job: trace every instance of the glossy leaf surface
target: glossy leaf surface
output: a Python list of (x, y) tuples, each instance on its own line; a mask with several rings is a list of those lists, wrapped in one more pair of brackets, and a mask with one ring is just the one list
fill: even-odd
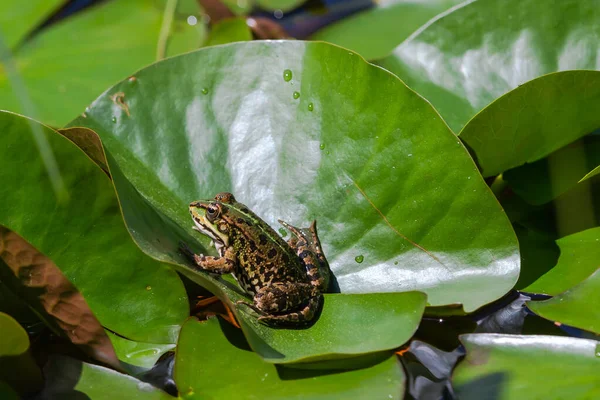
[(556, 242), (560, 249), (560, 255), (557, 264), (549, 271), (523, 290), (523, 291), (533, 293), (539, 293), (551, 295), (557, 295), (573, 287), (581, 282), (595, 272), (600, 266), (600, 227), (597, 227), (573, 234), (557, 240)]
[[(173, 343), (180, 325), (188, 313), (187, 298), (182, 284), (176, 273), (164, 265), (150, 259), (136, 247), (124, 226), (111, 181), (73, 144), (53, 130), (16, 114), (1, 112), (0, 117), (0, 159), (5, 168), (0, 168), (0, 197), (4, 203), (0, 210), (0, 224), (16, 232), (54, 262), (83, 295), (88, 305), (103, 325), (114, 332), (134, 340)], [(57, 202), (31, 133), (31, 126), (37, 127), (46, 138), (57, 160), (69, 198), (63, 202)]]
[(92, 364), (84, 363), (78, 360), (61, 356), (54, 356), (49, 359), (44, 368), (44, 373), (46, 380), (46, 384), (40, 395), (41, 398), (56, 399), (72, 399), (87, 398), (97, 400), (110, 400), (116, 398), (138, 400), (172, 400), (173, 397), (147, 383), (141, 381), (131, 376), (122, 374), (113, 370)]
[(350, 16), (323, 28), (311, 36), (310, 40), (320, 40), (330, 42), (355, 51), (368, 60), (379, 59), (385, 57), (397, 46), (422, 25), (435, 16), (459, 4), (465, 0), (421, 0), (417, 1), (395, 0), (380, 0), (371, 8)]
[(251, 399), (257, 398), (270, 399), (291, 398), (329, 399), (333, 396), (357, 399), (387, 398), (392, 399), (401, 399), (403, 394), (404, 374), (401, 366), (395, 355), (385, 357), (384, 361), (361, 369), (350, 371), (319, 371), (296, 369), (264, 363), (258, 355), (250, 351), (239, 331), (231, 330), (226, 335), (220, 330), (218, 320), (214, 318), (203, 322), (191, 319), (183, 327), (178, 344), (174, 377), (184, 399), (224, 398)]
[(590, 331), (600, 334), (600, 301), (598, 297), (600, 290), (600, 258), (596, 258), (597, 270), (589, 277), (577, 285), (563, 293), (545, 301), (532, 301), (528, 302), (528, 307), (537, 314), (547, 319)]
[[(177, 251), (178, 241), (199, 237), (189, 244), (200, 251), (206, 251), (207, 239), (192, 232), (187, 206), (194, 199), (211, 197), (218, 192), (229, 190), (274, 227), (278, 217), (302, 227), (316, 217), (325, 251), (342, 293), (394, 292), (412, 290), (426, 291), (430, 305), (463, 303), (467, 312), (503, 295), (515, 282), (519, 271), (515, 236), (504, 214), (485, 185), (464, 148), (428, 104), (390, 74), (363, 61), (353, 53), (321, 42), (249, 42), (209, 48), (158, 63), (136, 74), (136, 80), (121, 82), (95, 101), (85, 116), (71, 123), (96, 130), (122, 174), (112, 173), (123, 204), (128, 200), (123, 188), (134, 197), (137, 190), (147, 203), (143, 208), (124, 206), (125, 217), (136, 241), (148, 254), (165, 261), (183, 263)], [(156, 224), (153, 228), (133, 229), (132, 225), (143, 219)], [(442, 176), (436, 173), (450, 163), (454, 167)], [(113, 101), (115, 93), (123, 93), (122, 102)], [(170, 241), (157, 244), (156, 234)]]
[[(158, 2), (141, 0), (112, 0), (90, 8), (43, 31), (14, 54), (14, 62), (38, 114), (28, 116), (57, 127), (63, 125), (84, 111), (85, 107), (108, 86), (150, 63), (156, 59), (158, 41), (164, 10)], [(204, 27), (200, 24), (191, 27), (186, 21), (189, 14), (176, 13), (167, 45), (167, 55), (182, 53), (200, 47), (204, 37)], [(0, 70), (0, 104), (2, 109), (19, 112), (23, 112), (21, 101), (12, 91), (13, 87), (4, 70)]]
[(458, 366), (453, 373), (453, 385), (459, 399), (509, 399), (532, 398), (555, 399), (571, 398), (590, 399), (600, 396), (600, 385), (597, 378), (600, 365), (600, 357), (596, 356), (597, 341), (591, 340), (541, 335), (531, 336), (488, 334), (471, 334), (461, 336), (461, 340), (466, 348), (467, 356)]
[(583, 177), (580, 181), (580, 182), (588, 179), (598, 175), (600, 174), (600, 165), (599, 165)]
[[(430, 101), (456, 133), (460, 132), (470, 119), (500, 96), (533, 79), (552, 72), (581, 69), (597, 70), (597, 41), (600, 36), (600, 0), (552, 0), (541, 7), (538, 0), (479, 0), (470, 2), (438, 19), (432, 21), (395, 49), (392, 55), (382, 60), (381, 64), (398, 75), (411, 87)], [(540, 101), (551, 106), (543, 115), (546, 122), (557, 117), (552, 111), (564, 106), (572, 109), (571, 100), (561, 98), (560, 102), (551, 102), (550, 95), (553, 89), (552, 85), (544, 87), (542, 91), (524, 91), (514, 96), (508, 106), (487, 116), (481, 115), (479, 119), (487, 119), (490, 125), (488, 130), (514, 126), (503, 122), (506, 117), (520, 118), (531, 124), (531, 118), (521, 110), (526, 97), (519, 101), (521, 94), (531, 96), (530, 103), (536, 104)], [(499, 137), (510, 144), (515, 142), (505, 137)], [(485, 136), (493, 133), (478, 132)], [(497, 149), (498, 153), (508, 154)]]

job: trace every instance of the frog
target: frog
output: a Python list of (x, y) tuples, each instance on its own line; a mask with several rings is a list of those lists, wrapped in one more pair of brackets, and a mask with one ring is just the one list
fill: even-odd
[(312, 222), (309, 228), (297, 228), (282, 220), (277, 221), (291, 232), (291, 238), (286, 241), (267, 223), (242, 203), (237, 202), (233, 194), (227, 192), (217, 193), (214, 199), (193, 201), (189, 205), (189, 211), (194, 223), (194, 229), (211, 238), (219, 256), (207, 256), (191, 252), (189, 255), (197, 269), (219, 275), (231, 273), (245, 293), (252, 297), (252, 303), (240, 299), (237, 303), (248, 307), (258, 314), (258, 320), (264, 324), (277, 326), (290, 325), (305, 325), (313, 321), (323, 303), (323, 295), (328, 289), (331, 273), (317, 233), (316, 219)]

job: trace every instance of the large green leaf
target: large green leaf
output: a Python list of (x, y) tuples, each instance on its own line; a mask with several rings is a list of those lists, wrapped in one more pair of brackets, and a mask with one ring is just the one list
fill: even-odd
[(484, 399), (591, 399), (600, 397), (600, 384), (598, 380), (598, 371), (600, 367), (600, 357), (596, 355), (598, 342), (591, 340), (551, 336), (531, 336), (488, 334), (470, 334), (461, 336), (461, 340), (466, 348), (467, 356), (456, 368), (453, 375), (453, 385), (459, 398), (467, 400)]
[[(431, 305), (462, 303), (468, 312), (504, 294), (515, 283), (518, 273), (518, 256), (515, 237), (505, 216), (481, 178), (464, 148), (438, 117), (433, 108), (392, 75), (339, 48), (324, 43), (283, 41), (243, 43), (210, 48), (160, 62), (137, 73), (135, 84), (124, 80), (95, 101), (86, 114), (70, 124), (90, 127), (99, 134), (110, 156), (124, 175), (112, 172), (128, 222), (128, 213), (138, 213), (137, 220), (158, 221), (166, 226), (131, 233), (144, 251), (164, 261), (183, 263), (177, 253), (177, 241), (194, 236), (186, 205), (194, 199), (211, 197), (217, 192), (229, 190), (273, 226), (278, 217), (304, 227), (316, 217), (328, 259), (343, 293), (393, 292), (411, 290), (425, 290)], [(139, 191), (148, 205), (128, 207), (124, 189), (133, 196)], [(154, 237), (159, 232), (172, 240), (158, 244)], [(114, 93), (124, 93), (125, 105), (114, 101)], [(206, 251), (207, 238), (199, 237), (205, 247), (191, 243), (196, 249)]]
[(579, 182), (583, 181), (600, 174), (600, 165), (596, 167), (582, 178)]
[(8, 48), (12, 48), (21, 42), (26, 35), (30, 33), (55, 11), (56, 11), (65, 0), (29, 0), (25, 2), (18, 0), (3, 0), (0, 4), (0, 55), (2, 52), (2, 43)]
[[(0, 208), (0, 224), (16, 232), (54, 262), (83, 295), (91, 309), (105, 327), (133, 340), (173, 343), (180, 327), (188, 312), (187, 296), (180, 280), (174, 271), (150, 259), (135, 246), (124, 226), (112, 184), (105, 174), (68, 140), (49, 128), (12, 113), (0, 112), (0, 159), (2, 163), (0, 170), (0, 197), (4, 205)], [(54, 153), (69, 197), (61, 202), (54, 197), (52, 187), (31, 135), (31, 128), (39, 129)]]
[[(600, 0), (552, 0), (541, 6), (538, 0), (479, 0), (470, 2), (438, 19), (432, 21), (396, 48), (392, 55), (382, 60), (381, 64), (398, 75), (411, 87), (428, 99), (441, 114), (455, 132), (459, 132), (471, 118), (500, 96), (528, 81), (552, 72), (579, 69), (597, 69), (597, 42), (600, 35)], [(545, 124), (559, 117), (563, 107), (572, 112), (574, 98), (552, 98), (553, 90), (570, 93), (568, 88), (560, 87), (552, 88), (552, 81), (542, 87), (534, 85), (506, 99), (502, 109), (479, 117), (481, 122), (488, 121), (486, 131), (472, 134), (492, 135), (494, 130), (512, 128), (518, 130), (514, 123), (515, 119), (527, 124), (528, 129), (535, 122)], [(497, 138), (506, 141), (505, 146), (519, 144), (508, 135)], [(587, 90), (596, 91), (591, 85), (578, 93), (584, 97), (588, 96)], [(496, 151), (504, 157), (510, 154), (500, 148)], [(533, 114), (537, 118), (530, 118), (528, 112), (541, 111)], [(579, 126), (579, 121), (573, 120), (574, 130)], [(583, 108), (595, 108), (587, 104), (581, 103)], [(573, 84), (582, 83), (574, 79)], [(569, 135), (570, 131), (559, 133)]]
[(62, 356), (52, 356), (45, 365), (44, 370), (46, 381), (45, 386), (39, 397), (46, 399), (81, 399), (106, 400), (118, 399), (145, 400), (172, 400), (173, 397), (149, 384), (132, 377), (101, 366), (90, 364)]
[(174, 378), (184, 399), (224, 398), (253, 399), (309, 398), (314, 399), (349, 398), (356, 399), (402, 399), (404, 384), (404, 373), (400, 364), (395, 356), (387, 356), (385, 361), (359, 370), (332, 373), (333, 371), (316, 371), (293, 369), (265, 363), (254, 353), (250, 351), (239, 331), (226, 330), (227, 335), (220, 331), (217, 318), (202, 322), (191, 319), (183, 326), (178, 345)]
[(0, 382), (6, 382), (15, 390), (24, 395), (25, 394), (34, 392), (40, 388), (43, 380), (40, 370), (29, 351), (29, 338), (25, 330), (21, 327), (17, 321), (7, 314), (0, 312), (0, 330), (2, 337), (0, 341)]
[(311, 36), (310, 40), (322, 40), (342, 46), (357, 52), (368, 60), (378, 59), (386, 56), (400, 43), (427, 21), (437, 15), (464, 1), (465, 0), (420, 0), (416, 1), (398, 0), (380, 0), (371, 8), (343, 19), (335, 23), (328, 25)]
[[(0, 69), (0, 105), (4, 110), (34, 112), (23, 109), (22, 96), (29, 96), (36, 108), (37, 115), (28, 115), (55, 126), (61, 126), (82, 112), (89, 103), (109, 85), (138, 69), (154, 61), (156, 57), (164, 10), (157, 2), (142, 0), (112, 0), (91, 8), (52, 26), (33, 38), (14, 55), (15, 65), (24, 82), (28, 94), (14, 93), (5, 71)], [(204, 35), (204, 26), (199, 23), (193, 26), (187, 23), (188, 14), (176, 13), (166, 42), (168, 55), (182, 53), (201, 46)]]
[[(596, 257), (597, 270), (590, 276), (577, 285), (563, 293), (548, 300), (544, 301), (531, 301), (527, 304), (530, 309), (541, 316), (552, 321), (556, 321), (600, 334), (600, 302), (598, 294), (600, 291), (600, 257)], [(600, 247), (597, 241), (596, 247)]]
[(551, 295), (556, 295), (565, 291), (580, 283), (596, 271), (600, 266), (600, 227), (590, 229), (558, 239), (556, 242), (560, 249), (560, 256), (557, 264), (545, 274), (530, 285), (526, 287), (523, 291), (533, 293), (541, 293)]

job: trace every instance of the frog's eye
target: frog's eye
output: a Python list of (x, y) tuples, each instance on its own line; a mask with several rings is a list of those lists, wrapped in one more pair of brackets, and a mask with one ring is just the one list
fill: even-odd
[(214, 205), (210, 205), (207, 207), (206, 214), (207, 218), (210, 222), (214, 222), (214, 220), (218, 217), (220, 213), (220, 209), (218, 206)]

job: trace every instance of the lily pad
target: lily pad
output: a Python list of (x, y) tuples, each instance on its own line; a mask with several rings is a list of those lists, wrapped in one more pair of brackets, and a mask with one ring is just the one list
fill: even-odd
[[(467, 2), (453, 11), (431, 21), (394, 50), (393, 54), (381, 60), (381, 65), (395, 73), (411, 87), (430, 101), (455, 132), (461, 131), (474, 116), (496, 99), (528, 81), (552, 72), (571, 70), (597, 70), (597, 42), (600, 35), (600, 2), (596, 0), (568, 0), (553, 2), (551, 6), (541, 7), (538, 0), (479, 0)], [(479, 115), (478, 129), (487, 128), (484, 132), (473, 132), (473, 138), (480, 134), (483, 138), (494, 135), (492, 129), (517, 129), (514, 120), (526, 123), (528, 129), (535, 128), (536, 122), (545, 125), (555, 120), (565, 121), (561, 110), (572, 112), (580, 104), (582, 109), (594, 109), (587, 103), (578, 103), (579, 97), (550, 97), (555, 90), (566, 93), (571, 93), (568, 87), (554, 87), (552, 81), (540, 86), (536, 84), (512, 95), (495, 107), (493, 114)], [(510, 133), (497, 139), (504, 142), (504, 147), (495, 149), (496, 154), (509, 155), (517, 143)], [(576, 119), (568, 122), (575, 125), (565, 132), (560, 130), (560, 134), (569, 135), (581, 125)], [(576, 94), (586, 96), (593, 87), (585, 87)], [(530, 131), (518, 129), (520, 136)], [(509, 145), (510, 152), (501, 151)], [(534, 119), (527, 112), (534, 112)], [(574, 79), (573, 84), (582, 82)], [(587, 112), (581, 109), (581, 116)]]
[[(600, 334), (600, 302), (598, 299), (598, 294), (600, 290), (600, 257), (596, 257), (597, 270), (589, 277), (577, 285), (563, 293), (545, 301), (531, 301), (527, 304), (530, 309), (539, 315), (547, 319), (590, 331)], [(597, 247), (600, 247), (600, 243), (597, 242)]]
[(112, 343), (117, 356), (119, 360), (128, 365), (130, 365), (145, 368), (150, 368), (154, 365), (161, 355), (170, 350), (174, 349), (176, 345), (173, 343), (164, 344), (156, 343), (138, 342), (130, 340), (114, 334), (109, 331), (105, 331)]
[(357, 399), (368, 399), (379, 398), (402, 399), (405, 379), (403, 370), (395, 355), (388, 355), (385, 361), (357, 370), (340, 372), (299, 370), (265, 363), (254, 353), (250, 351), (240, 332), (231, 330), (225, 335), (221, 330), (217, 319), (213, 318), (202, 322), (192, 319), (183, 326), (179, 341), (176, 357), (174, 377), (183, 399), (226, 398), (249, 399), (274, 399), (296, 397), (315, 399), (329, 399), (333, 396)]
[[(0, 169), (0, 196), (4, 205), (0, 209), (0, 224), (17, 233), (54, 262), (82, 294), (99, 321), (110, 330), (133, 340), (174, 343), (180, 326), (188, 313), (187, 297), (182, 283), (175, 272), (166, 266), (152, 260), (136, 247), (125, 228), (110, 179), (75, 146), (52, 129), (12, 113), (0, 112), (0, 159), (4, 167)], [(31, 126), (37, 127), (46, 139), (56, 158), (69, 197), (61, 202), (55, 198), (52, 187), (31, 135)]]
[[(109, 85), (128, 76), (131, 72), (156, 60), (158, 41), (163, 19), (164, 10), (158, 2), (142, 0), (114, 0), (99, 4), (46, 29), (24, 45), (14, 55), (14, 63), (24, 83), (26, 93), (13, 92), (14, 85), (6, 74), (6, 70), (0, 70), (0, 103), (3, 109), (26, 113), (31, 117), (54, 126), (62, 126), (84, 110), (87, 105)], [(204, 39), (205, 27), (200, 23), (191, 26), (187, 21), (189, 14), (176, 13), (166, 43), (166, 55), (178, 54), (200, 47)], [(29, 97), (34, 106), (34, 110), (23, 109), (23, 96)]]
[(310, 39), (330, 42), (355, 51), (368, 60), (379, 59), (386, 56), (399, 44), (426, 22), (437, 15), (463, 2), (464, 0), (424, 0), (417, 1), (395, 0), (380, 0), (371, 8), (355, 14), (327, 26), (312, 35)]
[[(282, 41), (241, 43), (204, 49), (157, 63), (135, 74), (135, 84), (125, 80), (107, 91), (93, 103), (86, 114), (69, 125), (89, 127), (99, 134), (105, 147), (126, 220), (134, 238), (145, 252), (162, 261), (185, 264), (177, 250), (178, 242), (184, 239), (198, 251), (208, 252), (208, 239), (192, 231), (187, 206), (193, 199), (213, 197), (216, 192), (230, 191), (274, 227), (278, 217), (303, 227), (316, 217), (327, 257), (343, 293), (399, 292), (413, 290), (426, 291), (430, 305), (462, 303), (468, 312), (503, 295), (516, 282), (519, 266), (516, 238), (507, 219), (477, 171), (466, 150), (429, 105), (394, 76), (367, 63), (355, 54), (325, 43)], [(128, 197), (142, 195), (144, 204), (127, 205)], [(154, 228), (132, 228), (141, 220)], [(437, 172), (450, 164), (454, 167), (444, 175)], [(157, 244), (156, 235), (171, 238)], [(123, 93), (121, 101), (114, 101), (117, 93)]]
[(519, 399), (523, 398), (556, 399), (591, 399), (600, 397), (600, 386), (597, 379), (600, 359), (596, 354), (598, 342), (593, 340), (538, 335), (532, 336), (489, 334), (470, 334), (461, 336), (461, 340), (466, 348), (467, 356), (456, 368), (453, 375), (453, 385), (459, 398), (468, 400), (475, 399)]
[(560, 256), (556, 265), (545, 274), (530, 285), (522, 290), (531, 293), (538, 293), (552, 295), (557, 295), (575, 286), (587, 278), (597, 270), (600, 266), (600, 226), (558, 239), (556, 242), (560, 249)]
[(204, 46), (212, 46), (234, 42), (243, 41), (248, 41), (252, 40), (252, 34), (246, 22), (245, 18), (242, 17), (238, 18), (230, 18), (219, 21), (213, 25), (207, 40)]

